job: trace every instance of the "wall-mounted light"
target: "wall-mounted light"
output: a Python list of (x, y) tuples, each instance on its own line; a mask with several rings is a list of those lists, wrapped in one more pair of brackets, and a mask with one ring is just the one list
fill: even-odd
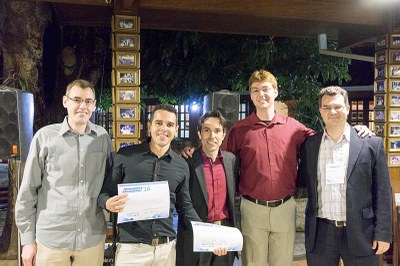
[(190, 110), (193, 112), (197, 112), (199, 108), (199, 106), (197, 102), (195, 101), (193, 101), (191, 105)]

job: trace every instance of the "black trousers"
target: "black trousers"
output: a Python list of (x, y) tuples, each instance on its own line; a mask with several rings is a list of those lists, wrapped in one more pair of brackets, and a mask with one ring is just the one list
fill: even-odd
[[(338, 266), (341, 257), (346, 266), (375, 266), (379, 265), (379, 257), (373, 253), (371, 256), (353, 256), (349, 249), (347, 240), (346, 227), (337, 227), (322, 220), (318, 219), (317, 224), (316, 241), (315, 239), (314, 249), (306, 254), (307, 260), (307, 264), (310, 266)], [(371, 250), (372, 248), (372, 241), (371, 243)]]

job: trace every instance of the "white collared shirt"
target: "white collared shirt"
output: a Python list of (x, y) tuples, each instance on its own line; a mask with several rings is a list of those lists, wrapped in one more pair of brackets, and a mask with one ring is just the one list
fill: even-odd
[(318, 217), (341, 221), (346, 221), (346, 194), (347, 172), (350, 143), (350, 125), (346, 124), (344, 132), (340, 139), (337, 143), (329, 136), (325, 130), (321, 140), (318, 161), (318, 171), (317, 173), (318, 183), (317, 187), (318, 191)]

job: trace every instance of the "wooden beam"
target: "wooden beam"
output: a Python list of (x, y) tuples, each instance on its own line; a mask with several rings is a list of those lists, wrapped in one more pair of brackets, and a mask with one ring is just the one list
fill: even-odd
[(332, 0), (328, 1), (302, 0), (295, 1), (291, 0), (265, 0), (261, 1), (257, 0), (220, 0), (216, 1), (206, 0), (188, 0), (184, 1), (180, 0), (140, 0), (140, 9), (147, 10), (159, 10), (159, 12), (172, 11), (209, 13), (230, 15), (234, 16), (238, 15), (258, 17), (265, 17), (279, 19), (289, 19), (313, 21), (323, 21), (333, 23), (348, 23), (357, 25), (382, 25), (385, 13), (381, 10), (371, 10), (361, 6), (356, 1), (348, 0)]
[(110, 4), (109, 2), (108, 4), (105, 0), (36, 0), (34, 1), (41, 2), (59, 3), (64, 4), (74, 4), (85, 5), (89, 5), (108, 6), (112, 6), (112, 2), (113, 1), (117, 1), (119, 0), (111, 0)]

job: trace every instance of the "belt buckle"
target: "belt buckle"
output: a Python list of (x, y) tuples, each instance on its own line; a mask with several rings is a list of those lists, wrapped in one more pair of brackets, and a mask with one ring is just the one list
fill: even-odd
[(217, 221), (212, 222), (217, 225), (221, 225), (222, 224), (221, 220), (217, 220)]
[(345, 225), (345, 221), (339, 221), (335, 220), (335, 226), (339, 228), (342, 227), (346, 226)]
[(151, 246), (157, 246), (159, 242), (159, 238), (153, 238), (151, 242)]

